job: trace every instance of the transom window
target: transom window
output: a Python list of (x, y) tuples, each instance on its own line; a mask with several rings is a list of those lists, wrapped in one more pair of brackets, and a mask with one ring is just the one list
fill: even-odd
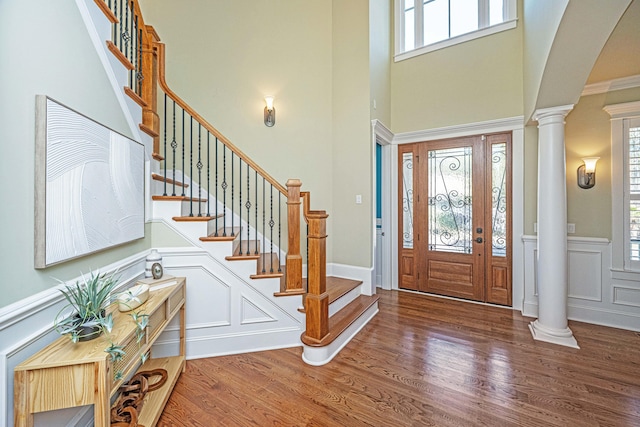
[(511, 28), (515, 27), (515, 15), (516, 9), (515, 0), (396, 0), (396, 61), (461, 42)]

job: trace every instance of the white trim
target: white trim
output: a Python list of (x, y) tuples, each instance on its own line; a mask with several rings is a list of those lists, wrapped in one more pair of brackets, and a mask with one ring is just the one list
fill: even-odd
[(501, 32), (512, 29), (517, 27), (517, 19), (513, 19), (488, 27), (480, 29), (458, 36), (454, 37), (435, 43), (417, 48), (413, 50), (394, 55), (394, 62), (399, 62), (414, 57), (445, 48), (469, 41)]
[(350, 342), (352, 338), (356, 336), (361, 329), (365, 327), (368, 323), (379, 311), (378, 301), (370, 307), (329, 345), (321, 347), (314, 347), (303, 345), (303, 351), (302, 358), (305, 363), (314, 366), (321, 366), (331, 361), (340, 351), (340, 350)]
[(361, 290), (362, 288), (362, 294), (371, 295), (375, 293), (375, 285), (373, 285), (371, 280), (372, 276), (373, 267), (363, 267), (348, 265), (333, 263), (328, 263), (326, 271), (328, 276), (333, 276), (362, 281)]
[(378, 142), (382, 145), (387, 144), (391, 144), (393, 140), (394, 136), (393, 132), (386, 127), (383, 123), (376, 119), (371, 121), (374, 136), (376, 137), (376, 142)]
[(604, 106), (603, 109), (605, 111), (610, 115), (612, 120), (617, 119), (629, 118), (637, 116), (640, 116), (640, 101), (634, 101), (636, 102), (631, 102), (616, 104), (612, 104)]
[[(376, 144), (380, 144), (382, 149), (382, 164), (381, 171), (382, 201), (381, 205), (382, 211), (382, 220), (381, 231), (386, 234), (382, 238), (382, 275), (381, 280), (383, 289), (391, 290), (393, 279), (392, 270), (392, 246), (395, 235), (392, 230), (393, 204), (391, 203), (392, 195), (392, 184), (393, 180), (390, 173), (391, 167), (393, 133), (381, 122), (375, 119), (372, 122), (373, 149), (375, 150)], [(373, 254), (373, 262), (375, 266), (377, 245), (376, 212), (375, 206), (377, 201), (376, 186), (376, 175), (374, 172), (373, 177), (373, 199), (374, 235)], [(372, 286), (375, 286), (376, 281), (374, 276), (372, 279)], [(375, 163), (372, 170), (377, 170)]]
[(605, 93), (618, 90), (630, 89), (633, 88), (640, 87), (640, 74), (631, 76), (615, 79), (605, 81), (586, 85), (582, 91), (581, 96), (586, 96)]
[(524, 116), (513, 117), (465, 124), (449, 126), (438, 128), (407, 132), (395, 134), (392, 141), (393, 144), (403, 144), (433, 140), (475, 135), (486, 133), (493, 133), (518, 129), (524, 129)]

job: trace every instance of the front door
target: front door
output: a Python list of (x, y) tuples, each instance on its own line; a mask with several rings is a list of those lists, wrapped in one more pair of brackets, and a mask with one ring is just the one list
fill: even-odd
[(510, 207), (510, 157), (511, 133), (504, 133), (425, 142), (401, 146), (399, 152), (400, 230), (400, 287), (461, 298), (506, 305), (511, 305), (511, 294)]

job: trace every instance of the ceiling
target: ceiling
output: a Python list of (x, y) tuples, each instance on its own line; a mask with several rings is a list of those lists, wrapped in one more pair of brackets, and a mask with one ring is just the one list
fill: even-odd
[(621, 18), (605, 45), (597, 59), (595, 64), (587, 80), (587, 84), (595, 83), (636, 75), (640, 75), (640, 0), (633, 0)]

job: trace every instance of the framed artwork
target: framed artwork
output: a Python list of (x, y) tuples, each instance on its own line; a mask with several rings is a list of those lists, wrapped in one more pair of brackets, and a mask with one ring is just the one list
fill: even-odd
[(36, 95), (35, 211), (35, 268), (43, 268), (99, 251), (144, 237), (144, 145), (112, 130), (44, 95)]

